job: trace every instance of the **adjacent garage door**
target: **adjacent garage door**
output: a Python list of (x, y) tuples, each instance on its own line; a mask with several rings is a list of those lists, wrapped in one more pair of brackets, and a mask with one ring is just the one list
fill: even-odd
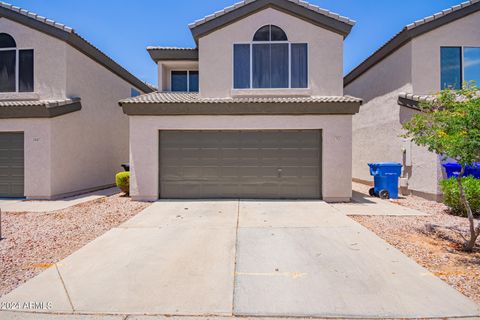
[(24, 197), (24, 137), (23, 133), (0, 133), (0, 197)]
[(215, 198), (316, 199), (321, 198), (321, 130), (307, 130), (303, 131), (160, 131), (160, 198)]

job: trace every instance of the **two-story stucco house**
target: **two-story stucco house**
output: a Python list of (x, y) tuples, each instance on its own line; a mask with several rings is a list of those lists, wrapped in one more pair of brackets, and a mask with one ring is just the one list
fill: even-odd
[(352, 116), (359, 110), (362, 100), (343, 95), (343, 43), (355, 22), (299, 0), (257, 0), (243, 1), (189, 25), (198, 48), (149, 47), (148, 51), (158, 66), (160, 92), (123, 100), (120, 104), (130, 120), (130, 132), (131, 194), (134, 199), (153, 200), (160, 198), (260, 198), (323, 199), (329, 201), (348, 201), (351, 197)]
[(128, 118), (118, 108), (118, 100), (134, 95), (154, 91), (81, 37), (71, 28), (14, 6), (0, 2), (0, 197), (25, 197), (29, 199), (52, 199), (113, 185), (115, 172), (121, 170), (120, 163), (128, 161)]
[(439, 200), (442, 194), (438, 183), (443, 177), (442, 158), (400, 137), (403, 132), (402, 124), (410, 119), (413, 113), (418, 112), (419, 101), (429, 99), (444, 88), (460, 88), (463, 82), (475, 80), (480, 85), (480, 1), (472, 0), (410, 24), (345, 77), (345, 93), (363, 98), (364, 102), (360, 113), (353, 118), (353, 176), (355, 180), (363, 182), (371, 181), (367, 164), (371, 162), (386, 161), (400, 162), (404, 164), (403, 185), (408, 188), (409, 192), (426, 198)]

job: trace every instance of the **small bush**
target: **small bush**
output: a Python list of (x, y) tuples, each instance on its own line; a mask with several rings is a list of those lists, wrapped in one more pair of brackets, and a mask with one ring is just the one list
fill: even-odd
[(130, 172), (121, 172), (116, 175), (116, 183), (117, 187), (121, 189), (126, 195), (129, 195), (129, 188)]
[[(451, 209), (452, 213), (459, 216), (465, 217), (467, 216), (467, 212), (464, 206), (461, 201), (460, 197), (460, 193), (457, 181), (455, 178), (449, 178), (451, 179), (441, 181), (441, 185), (444, 196), (444, 203)], [(473, 213), (477, 215), (480, 214), (480, 179), (476, 179), (470, 176), (463, 178), (463, 184), (466, 196), (469, 202), (472, 209)]]

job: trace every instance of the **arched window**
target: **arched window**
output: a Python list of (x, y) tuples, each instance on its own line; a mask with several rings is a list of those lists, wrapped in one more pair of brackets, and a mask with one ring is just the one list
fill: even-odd
[(16, 48), (16, 43), (13, 37), (8, 34), (4, 33), (0, 33), (0, 48), (4, 49), (5, 48)]
[(308, 46), (304, 43), (290, 43), (284, 30), (277, 26), (273, 25), (265, 25), (258, 29), (254, 34), (252, 43), (248, 44), (234, 44), (234, 89), (238, 89), (297, 88), (308, 88), (308, 65), (307, 56)]
[(11, 35), (4, 33), (0, 33), (0, 92), (33, 92), (33, 50), (19, 50), (14, 39)]
[(277, 26), (273, 25), (266, 25), (261, 28), (256, 32), (254, 36), (253, 41), (288, 41), (287, 35), (286, 34), (282, 29)]

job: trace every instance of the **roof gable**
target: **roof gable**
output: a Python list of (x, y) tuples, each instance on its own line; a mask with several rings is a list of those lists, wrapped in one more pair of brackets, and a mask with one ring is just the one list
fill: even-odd
[(414, 38), (440, 27), (467, 16), (476, 12), (480, 11), (480, 0), (470, 0), (420, 20), (415, 21), (414, 23), (410, 24), (405, 27), (391, 39), (349, 73), (344, 79), (344, 86), (346, 86), (362, 75), (364, 73), (403, 46)]
[(193, 36), (197, 44), (199, 38), (244, 18), (266, 8), (270, 7), (294, 16), (321, 27), (340, 34), (346, 37), (350, 32), (355, 22), (345, 17), (300, 0), (245, 0), (212, 14), (189, 25)]
[(67, 43), (87, 56), (100, 64), (132, 85), (145, 92), (150, 92), (154, 91), (150, 86), (137, 78), (89, 42), (76, 33), (73, 29), (69, 27), (26, 10), (0, 1), (0, 16), (16, 22), (61, 40)]

